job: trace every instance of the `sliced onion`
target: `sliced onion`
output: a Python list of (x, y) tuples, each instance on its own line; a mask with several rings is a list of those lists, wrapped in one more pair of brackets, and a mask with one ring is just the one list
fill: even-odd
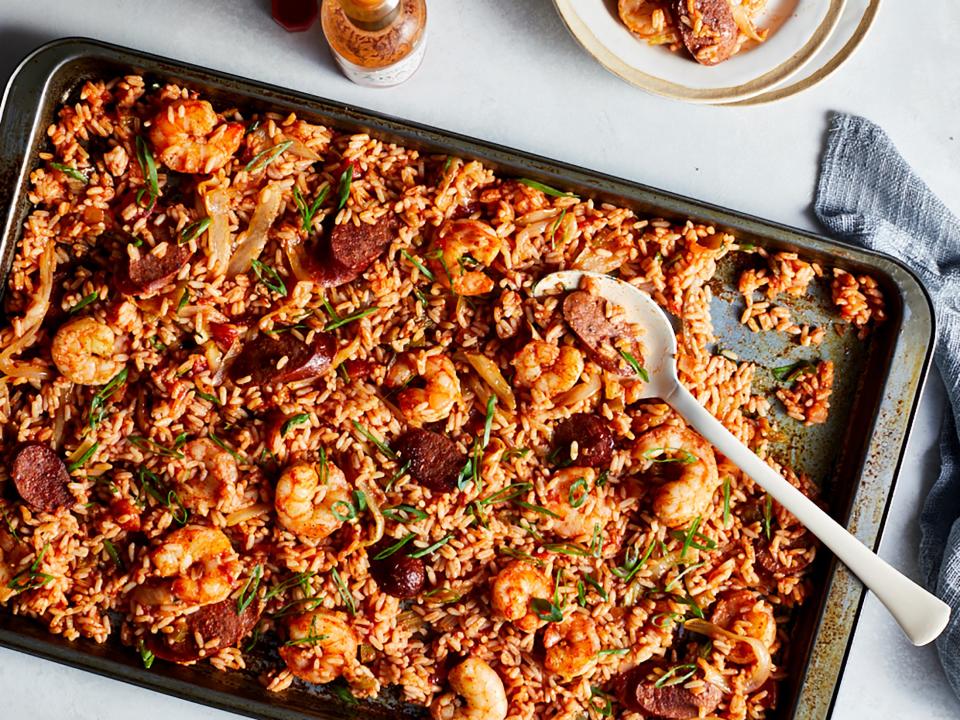
[(464, 357), (499, 399), (511, 410), (515, 410), (517, 406), (516, 399), (510, 386), (503, 376), (497, 364), (492, 360), (481, 353), (471, 352), (465, 352)]
[(752, 674), (743, 687), (746, 693), (753, 692), (764, 684), (770, 676), (772, 669), (772, 661), (768, 648), (758, 639), (733, 633), (705, 620), (697, 619), (691, 619), (684, 622), (684, 627), (688, 630), (702, 634), (715, 639), (724, 639), (734, 642), (743, 642), (749, 644), (754, 653), (757, 662)]
[(13, 357), (32, 345), (36, 339), (40, 326), (50, 306), (54, 272), (56, 267), (56, 243), (50, 239), (40, 259), (39, 272), (39, 286), (26, 311), (22, 322), (23, 334), (0, 353), (0, 372), (10, 377), (27, 378), (33, 380), (42, 380), (50, 377), (50, 371), (29, 362), (15, 362)]
[(730, 3), (732, 13), (735, 21), (739, 29), (749, 38), (758, 42), (764, 42), (766, 38), (766, 31), (758, 32), (744, 7), (738, 4)]
[(291, 270), (295, 278), (300, 282), (307, 281), (312, 281), (312, 275), (309, 270), (309, 262), (299, 236), (286, 240), (283, 245)]
[(298, 139), (288, 136), (284, 136), (284, 140), (292, 143), (285, 151), (300, 158), (315, 162), (323, 159), (320, 155), (311, 149)]
[(204, 199), (205, 208), (211, 221), (207, 231), (208, 243), (208, 252), (211, 262), (211, 269), (217, 277), (226, 271), (230, 256), (232, 244), (232, 237), (230, 231), (230, 217), (229, 213), (230, 201), (228, 191), (223, 188), (217, 188), (205, 194)]
[(280, 210), (282, 197), (280, 191), (272, 183), (261, 189), (256, 207), (247, 229), (239, 236), (237, 246), (227, 270), (227, 275), (231, 277), (249, 270), (253, 261), (259, 257), (267, 242), (269, 230), (276, 218)]
[(597, 394), (601, 389), (602, 384), (599, 372), (595, 373), (590, 376), (587, 382), (581, 383), (570, 390), (558, 396), (556, 402), (559, 405), (573, 405), (588, 399)]
[(226, 526), (231, 527), (236, 525), (266, 514), (271, 510), (271, 506), (264, 503), (257, 503), (228, 514), (225, 518)]
[(364, 546), (370, 546), (375, 544), (381, 540), (384, 534), (385, 524), (384, 518), (374, 491), (365, 480), (358, 478), (356, 482), (357, 487), (364, 493), (368, 509), (374, 520), (374, 526), (372, 531), (367, 538), (361, 544)]

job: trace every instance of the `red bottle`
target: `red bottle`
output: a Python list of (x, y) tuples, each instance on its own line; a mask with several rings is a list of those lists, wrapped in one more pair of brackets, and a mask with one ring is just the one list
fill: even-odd
[(318, 0), (272, 0), (271, 10), (273, 19), (286, 30), (290, 32), (298, 32), (308, 30), (318, 18)]

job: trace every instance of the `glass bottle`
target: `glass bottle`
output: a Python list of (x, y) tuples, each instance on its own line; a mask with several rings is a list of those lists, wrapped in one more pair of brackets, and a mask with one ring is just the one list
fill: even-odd
[(422, 60), (426, 42), (426, 0), (323, 0), (321, 12), (322, 27), (334, 57), (344, 74), (356, 84), (378, 87), (396, 85), (408, 79), (418, 68)]

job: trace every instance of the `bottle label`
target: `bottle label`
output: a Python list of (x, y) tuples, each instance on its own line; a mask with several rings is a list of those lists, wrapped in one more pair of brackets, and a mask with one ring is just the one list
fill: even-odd
[(343, 73), (352, 81), (360, 85), (372, 87), (385, 87), (399, 84), (411, 77), (421, 64), (425, 52), (426, 42), (426, 28), (419, 39), (419, 41), (410, 54), (392, 65), (374, 69), (362, 67), (350, 62), (335, 52), (333, 54)]

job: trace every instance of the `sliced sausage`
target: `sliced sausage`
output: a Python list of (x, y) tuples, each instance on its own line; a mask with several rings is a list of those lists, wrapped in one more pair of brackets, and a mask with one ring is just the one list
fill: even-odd
[(362, 223), (358, 225), (351, 222), (333, 226), (320, 248), (317, 267), (315, 268), (316, 280), (321, 286), (332, 287), (352, 281), (368, 268), (384, 251), (396, 234), (397, 224), (396, 218), (391, 214), (383, 217), (374, 224)]
[[(698, 63), (709, 66), (715, 65), (729, 58), (737, 48), (738, 28), (728, 0), (674, 0), (673, 9), (683, 42), (688, 50)], [(699, 29), (695, 30), (699, 18)]]
[(129, 255), (125, 255), (125, 263), (118, 277), (117, 287), (123, 294), (145, 296), (155, 293), (167, 285), (193, 255), (188, 245), (160, 244), (150, 252), (143, 254), (136, 260), (132, 260)]
[[(614, 439), (605, 421), (598, 417), (582, 413), (563, 420), (555, 429), (553, 439), (555, 457), (561, 462), (569, 461), (579, 466), (602, 467), (610, 464), (614, 447)], [(572, 447), (573, 442), (577, 442), (577, 455), (573, 458)]]
[[(774, 579), (782, 578), (788, 575), (795, 575), (806, 569), (811, 563), (813, 559), (810, 554), (795, 557), (794, 562), (790, 567), (783, 565), (772, 553), (766, 540), (761, 536), (756, 539), (754, 543), (756, 563)], [(781, 548), (786, 550), (802, 546), (804, 537), (801, 537), (791, 543), (781, 542)]]
[(398, 538), (386, 537), (369, 549), (371, 575), (383, 592), (400, 599), (407, 599), (417, 596), (422, 590), (425, 580), (425, 570), (423, 561), (419, 558), (411, 558), (406, 554), (407, 546), (402, 547), (386, 557), (377, 560), (378, 555), (399, 542)]
[(20, 496), (35, 510), (50, 512), (73, 504), (74, 500), (67, 488), (70, 477), (66, 466), (57, 453), (47, 445), (40, 443), (29, 443), (20, 447), (13, 461), (11, 475), (15, 486)]
[(583, 344), (587, 347), (598, 364), (610, 371), (624, 377), (629, 377), (635, 374), (633, 370), (619, 354), (613, 346), (613, 341), (621, 336), (621, 331), (608, 320), (605, 313), (604, 300), (583, 291), (575, 291), (568, 294), (564, 300), (562, 308), (564, 319)]
[(336, 341), (332, 336), (318, 332), (311, 346), (289, 333), (275, 334), (261, 333), (244, 345), (229, 370), (229, 377), (236, 381), (248, 376), (257, 384), (285, 383), (320, 377), (330, 368), (337, 349)]
[(465, 465), (467, 458), (460, 452), (455, 443), (445, 436), (422, 428), (413, 428), (404, 433), (396, 444), (401, 461), (409, 464), (409, 474), (420, 484), (436, 492), (449, 492), (456, 488), (457, 480), (460, 472)]
[[(196, 644), (196, 635), (198, 632), (206, 645), (204, 654), (208, 655), (222, 648), (235, 646), (250, 633), (259, 620), (260, 610), (256, 602), (250, 603), (241, 614), (237, 614), (237, 601), (231, 598), (217, 603), (203, 606), (174, 625), (174, 632), (150, 635), (146, 642), (148, 648), (156, 657), (176, 663), (190, 663), (202, 658), (200, 647)], [(207, 644), (215, 640), (215, 644)]]
[(628, 672), (620, 682), (620, 699), (628, 710), (667, 720), (685, 720), (711, 714), (722, 701), (722, 690), (708, 682), (694, 690), (678, 685), (656, 687), (655, 682), (646, 680), (647, 669), (645, 666), (640, 666)]

